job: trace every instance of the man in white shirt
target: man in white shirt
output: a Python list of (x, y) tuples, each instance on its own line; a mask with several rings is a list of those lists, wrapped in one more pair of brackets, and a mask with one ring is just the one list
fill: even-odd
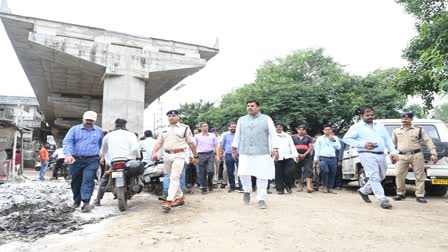
[(313, 147), (315, 151), (314, 160), (314, 164), (319, 164), (320, 172), (322, 179), (322, 187), (321, 191), (324, 193), (334, 193), (331, 188), (336, 175), (337, 167), (337, 163), (336, 150), (341, 150), (341, 145), (337, 137), (333, 135), (333, 128), (329, 125), (325, 125), (323, 129), (324, 135), (319, 136), (316, 141)]
[[(103, 139), (101, 150), (101, 159), (105, 159), (107, 167), (110, 167), (111, 161), (115, 158), (123, 157), (131, 160), (140, 157), (139, 145), (137, 138), (135, 134), (131, 132), (126, 130), (126, 126), (127, 120), (118, 118), (115, 122), (115, 130), (107, 134)], [(98, 191), (97, 197), (94, 202), (94, 206), (101, 206), (100, 201), (104, 195), (106, 190), (110, 175), (108, 173), (104, 173), (103, 177), (101, 179)]]
[(142, 152), (142, 162), (146, 164), (150, 163), (154, 163), (153, 162), (151, 159), (151, 155), (154, 148), (156, 144), (156, 139), (153, 138), (153, 135), (151, 130), (146, 130), (144, 133), (145, 139), (139, 142), (140, 151)]
[(60, 148), (56, 149), (52, 157), (56, 159), (55, 169), (54, 167), (52, 177), (51, 179), (57, 180), (58, 178), (58, 170), (61, 169), (64, 162), (65, 156), (63, 152), (63, 148)]
[(292, 193), (291, 189), (294, 177), (295, 165), (295, 160), (298, 156), (298, 153), (296, 149), (291, 136), (283, 131), (284, 127), (282, 123), (276, 123), (275, 126), (277, 135), (276, 133), (274, 139), (275, 144), (274, 145), (278, 147), (278, 151), (276, 155), (274, 155), (275, 163), (275, 179), (276, 189), (278, 194), (284, 194), (285, 189), (288, 193)]

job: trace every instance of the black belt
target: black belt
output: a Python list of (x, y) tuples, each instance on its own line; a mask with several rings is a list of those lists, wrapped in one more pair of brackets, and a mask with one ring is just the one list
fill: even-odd
[(399, 151), (400, 156), (401, 155), (414, 154), (419, 153), (422, 151), (419, 149), (417, 150), (407, 152), (403, 152)]
[(209, 154), (214, 152), (213, 149), (212, 151), (204, 152), (198, 152), (198, 154)]
[(100, 156), (96, 155), (92, 155), (90, 156), (73, 156), (75, 159), (80, 160), (93, 158), (97, 157), (96, 158)]
[(368, 153), (380, 155), (386, 154), (383, 152), (378, 152), (364, 151), (358, 151), (358, 153)]
[(323, 156), (319, 156), (319, 158), (330, 159), (336, 159), (336, 157), (331, 157)]

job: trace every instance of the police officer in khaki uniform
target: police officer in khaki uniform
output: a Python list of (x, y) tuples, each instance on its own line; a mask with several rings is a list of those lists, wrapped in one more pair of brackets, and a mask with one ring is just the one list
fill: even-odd
[(435, 163), (438, 161), (436, 148), (431, 139), (426, 133), (423, 128), (412, 126), (413, 116), (413, 112), (405, 112), (401, 114), (402, 126), (399, 128), (394, 129), (392, 136), (393, 142), (399, 152), (399, 159), (396, 165), (396, 175), (397, 195), (392, 198), (395, 200), (401, 200), (405, 199), (406, 188), (405, 187), (405, 180), (408, 173), (409, 167), (411, 164), (416, 180), (415, 179), (416, 187), (416, 201), (420, 203), (428, 203), (424, 197), (425, 193), (425, 179), (426, 177), (424, 169), (424, 157), (421, 148), (421, 139), (423, 139), (431, 153), (431, 161)]
[(180, 118), (177, 110), (169, 110), (167, 114), (170, 125), (162, 129), (152, 153), (151, 159), (154, 160), (157, 158), (157, 154), (160, 148), (163, 146), (164, 152), (164, 160), (165, 168), (170, 177), (170, 183), (168, 191), (168, 195), (166, 201), (162, 204), (162, 208), (167, 212), (171, 211), (171, 207), (179, 206), (184, 204), (184, 200), (183, 193), (180, 186), (180, 177), (184, 167), (185, 157), (185, 151), (188, 145), (189, 146), (194, 156), (194, 163), (196, 166), (199, 160), (198, 155), (192, 134), (190, 128), (186, 125), (179, 123)]

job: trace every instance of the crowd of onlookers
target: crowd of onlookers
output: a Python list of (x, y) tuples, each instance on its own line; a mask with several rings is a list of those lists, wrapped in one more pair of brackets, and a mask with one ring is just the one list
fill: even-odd
[[(197, 165), (193, 164), (193, 154), (188, 149), (183, 173), (181, 179), (182, 190), (187, 193), (192, 193), (191, 189), (196, 186), (200, 189), (203, 194), (218, 188), (225, 189), (229, 192), (237, 191), (243, 192), (241, 182), (238, 178), (238, 160), (234, 160), (231, 154), (231, 150), (236, 128), (236, 123), (231, 122), (227, 125), (228, 131), (220, 133), (216, 128), (209, 128), (207, 123), (201, 123), (199, 128), (194, 128), (193, 132), (195, 139), (195, 145), (197, 147), (210, 139), (212, 148), (206, 149), (198, 149), (198, 153), (205, 153), (210, 152), (213, 154), (210, 159)], [(313, 137), (307, 134), (307, 130), (305, 126), (301, 125), (297, 127), (295, 133), (291, 130), (283, 131), (283, 125), (277, 123), (276, 127), (281, 126), (280, 132), (288, 135), (293, 140), (294, 146), (297, 152), (297, 156), (293, 157), (293, 165), (287, 167), (288, 171), (280, 171), (276, 169), (275, 179), (269, 181), (267, 192), (272, 193), (275, 189), (278, 194), (292, 193), (294, 187), (297, 192), (304, 191), (310, 193), (319, 190), (322, 180), (319, 165), (313, 162), (314, 152), (313, 146), (317, 138), (322, 134), (317, 134)], [(328, 188), (331, 193), (333, 190), (342, 190), (342, 156), (339, 150), (336, 150), (336, 167), (335, 174), (328, 183)], [(145, 162), (151, 162), (150, 157), (150, 153), (156, 142), (150, 130), (147, 130), (142, 138), (140, 138), (140, 145), (142, 153), (142, 160)], [(161, 201), (166, 199), (168, 186), (165, 181), (164, 194), (160, 197)], [(252, 176), (252, 187), (255, 192), (256, 189), (256, 178)], [(167, 173), (163, 180), (169, 181), (169, 177)], [(280, 180), (284, 185), (275, 182)], [(281, 177), (280, 173), (286, 174)], [(334, 134), (333, 128), (331, 134)]]

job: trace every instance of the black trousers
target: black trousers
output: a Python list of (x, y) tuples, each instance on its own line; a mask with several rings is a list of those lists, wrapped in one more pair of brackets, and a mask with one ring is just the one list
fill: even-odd
[(64, 161), (63, 157), (62, 159), (58, 159), (56, 162), (55, 167), (53, 170), (53, 177), (57, 179), (58, 177), (58, 170), (63, 168), (62, 167), (62, 166), (64, 162)]
[(294, 181), (295, 170), (296, 164), (292, 158), (288, 159), (280, 160), (275, 161), (275, 180), (276, 190), (279, 192), (284, 192), (285, 187), (291, 188)]
[(193, 164), (186, 164), (185, 167), (185, 183), (187, 188), (192, 188), (194, 185), (197, 178), (196, 170), (196, 166)]

